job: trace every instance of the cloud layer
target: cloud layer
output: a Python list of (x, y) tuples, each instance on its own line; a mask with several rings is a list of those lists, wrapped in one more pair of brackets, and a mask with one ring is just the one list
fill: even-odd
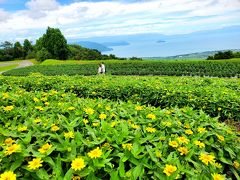
[(0, 40), (12, 40), (24, 38), (36, 39), (44, 32), (47, 26), (55, 27), (59, 27), (68, 38), (76, 38), (124, 34), (148, 33), (178, 34), (211, 29), (217, 29), (225, 26), (240, 25), (240, 0), (231, 0), (231, 4), (228, 0), (177, 0), (164, 0), (132, 1), (131, 3), (122, 1), (109, 1), (89, 2), (77, 1), (70, 4), (62, 5), (55, 0), (31, 0), (25, 3), (26, 9), (13, 12), (8, 12), (4, 9), (0, 9)]

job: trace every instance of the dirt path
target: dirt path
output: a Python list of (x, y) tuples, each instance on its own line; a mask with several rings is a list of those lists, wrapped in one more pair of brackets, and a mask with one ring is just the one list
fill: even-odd
[[(15, 68), (20, 68), (30, 66), (34, 65), (33, 64), (31, 61), (27, 60), (22, 60), (24, 61), (20, 61), (16, 62), (16, 61), (0, 63), (0, 67), (10, 66), (11, 65), (17, 64), (18, 66)], [(1, 72), (0, 73), (1, 74), (3, 72), (5, 72), (3, 71)]]

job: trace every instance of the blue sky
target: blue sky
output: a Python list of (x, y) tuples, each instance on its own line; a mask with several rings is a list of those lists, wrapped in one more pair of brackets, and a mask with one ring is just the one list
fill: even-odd
[(218, 29), (233, 26), (240, 25), (240, 0), (213, 0), (103, 0), (14, 0), (0, 0), (0, 41), (7, 40), (13, 41), (27, 38), (34, 40), (41, 36), (48, 26), (60, 28), (66, 37), (69, 39), (87, 38), (92, 37), (121, 35), (147, 33), (156, 33), (168, 35), (179, 34), (186, 34), (198, 31)]

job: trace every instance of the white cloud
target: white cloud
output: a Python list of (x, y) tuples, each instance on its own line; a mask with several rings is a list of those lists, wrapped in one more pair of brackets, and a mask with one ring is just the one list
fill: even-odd
[(6, 21), (8, 19), (10, 14), (2, 9), (0, 9), (0, 23), (2, 21)]
[(181, 0), (157, 0), (131, 3), (109, 2), (77, 2), (67, 5), (59, 5), (56, 0), (31, 0), (25, 4), (28, 9), (12, 13), (9, 19), (1, 22), (1, 14), (8, 13), (0, 9), (0, 39), (8, 37), (11, 35), (17, 36), (17, 32), (26, 32), (25, 37), (30, 36), (37, 37), (41, 35), (40, 33), (35, 33), (41, 30), (41, 32), (48, 26), (55, 27), (59, 27), (67, 37), (72, 38), (106, 35), (124, 34), (145, 33), (156, 32), (166, 34), (184, 33), (207, 29), (221, 28), (223, 23), (228, 26), (233, 25), (240, 24), (240, 0), (231, 0), (231, 4), (228, 0)]
[(28, 2), (27, 1), (26, 5), (30, 10), (43, 11), (47, 11), (54, 10), (58, 9), (59, 5), (57, 1), (55, 0), (32, 0)]

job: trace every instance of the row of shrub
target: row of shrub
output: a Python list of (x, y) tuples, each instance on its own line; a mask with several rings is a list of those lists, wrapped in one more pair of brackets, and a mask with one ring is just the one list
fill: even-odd
[[(76, 87), (72, 87), (71, 80), (79, 87), (89, 87), (89, 94), (101, 93), (95, 89), (84, 85), (85, 79), (78, 80), (74, 78), (32, 78), (1, 78), (0, 95), (0, 179), (31, 179), (35, 180), (46, 179), (84, 179), (88, 180), (107, 179), (113, 180), (126, 179), (134, 180), (139, 179), (190, 179), (239, 179), (240, 167), (240, 137), (238, 133), (224, 123), (219, 123), (217, 118), (212, 118), (201, 111), (194, 111), (190, 108), (175, 108), (163, 109), (122, 102), (113, 102), (96, 98), (92, 100), (78, 98), (74, 92)], [(171, 79), (147, 81), (146, 79), (136, 79), (133, 83), (139, 80), (143, 85), (146, 100), (148, 99), (148, 87), (154, 82), (159, 84), (159, 92), (164, 84), (171, 83)], [(121, 82), (119, 87), (116, 83), (110, 84), (114, 79), (97, 78), (95, 82), (99, 82), (103, 86), (102, 90), (108, 86), (119, 88), (127, 81)], [(129, 96), (128, 93), (134, 93), (120, 89), (117, 94)], [(104, 90), (111, 92), (103, 94), (112, 96), (111, 88)], [(165, 94), (174, 99), (173, 92), (166, 91), (171, 94)], [(72, 88), (72, 92), (65, 92), (66, 87)], [(33, 91), (26, 91), (31, 89), (23, 89), (28, 85)], [(209, 83), (199, 79), (203, 83), (211, 84), (211, 79)], [(42, 88), (49, 84), (49, 89)], [(225, 83), (220, 81), (220, 87)], [(144, 96), (139, 93), (136, 97)], [(90, 78), (88, 83), (94, 80)], [(192, 84), (198, 85), (197, 81)], [(193, 97), (193, 101), (198, 100)]]
[[(197, 61), (183, 62), (185, 61), (177, 62), (150, 61), (150, 62), (145, 61), (139, 62), (135, 62), (123, 61), (123, 63), (110, 63), (106, 62), (106, 70), (107, 74), (118, 75), (157, 75), (180, 76), (199, 76), (222, 77), (240, 77), (240, 61), (221, 62), (207, 61)], [(23, 76), (29, 75), (30, 73), (34, 73), (38, 72), (47, 75), (93, 75), (97, 74), (97, 64), (63, 64), (65, 65), (60, 65), (44, 66), (40, 65), (28, 67), (25, 68), (12, 70), (4, 73), (4, 75)]]
[(214, 117), (219, 116), (221, 120), (233, 119), (236, 121), (240, 121), (240, 115), (239, 111), (240, 107), (240, 86), (239, 79), (223, 79), (192, 77), (133, 77), (99, 76), (90, 77), (76, 76), (69, 77), (65, 76), (60, 77), (56, 76), (51, 77), (43, 76), (38, 77), (34, 76), (27, 77), (0, 77), (0, 85), (4, 84), (8, 84), (8, 88), (10, 89), (15, 86), (18, 86), (28, 91), (33, 91), (40, 90), (47, 91), (51, 89), (62, 90), (66, 92), (73, 92), (80, 97), (99, 98), (104, 98), (116, 101), (119, 100), (137, 102), (147, 105), (164, 108), (179, 107), (191, 107), (198, 110), (201, 109), (206, 113)]

